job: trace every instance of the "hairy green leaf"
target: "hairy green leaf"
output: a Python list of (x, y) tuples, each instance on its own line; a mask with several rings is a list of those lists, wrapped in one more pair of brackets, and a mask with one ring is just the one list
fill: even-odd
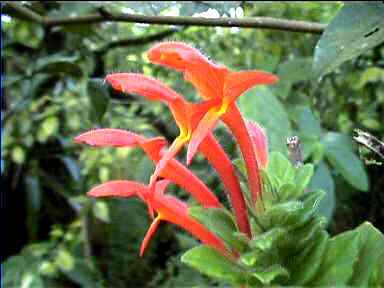
[(184, 263), (190, 266), (211, 277), (217, 278), (217, 279), (229, 282), (233, 284), (240, 284), (246, 282), (246, 274), (244, 269), (216, 251), (216, 250), (212, 248), (207, 246), (202, 245), (191, 249), (182, 255), (181, 260)]

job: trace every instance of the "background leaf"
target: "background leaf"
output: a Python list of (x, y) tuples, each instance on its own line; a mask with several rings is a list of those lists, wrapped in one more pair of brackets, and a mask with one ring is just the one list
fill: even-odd
[(335, 207), (336, 202), (335, 195), (335, 187), (333, 179), (331, 174), (329, 168), (325, 162), (320, 162), (316, 169), (313, 177), (308, 187), (309, 190), (315, 190), (320, 189), (326, 192), (325, 197), (321, 201), (318, 209), (319, 213), (325, 217), (328, 224), (332, 217)]
[(329, 132), (325, 136), (322, 140), (325, 147), (325, 155), (328, 160), (337, 171), (343, 176), (346, 181), (354, 187), (362, 191), (368, 191), (369, 186), (368, 179), (365, 169), (362, 162), (356, 155), (352, 150), (352, 144), (349, 139), (349, 138), (339, 133)]
[(90, 115), (89, 116), (91, 121), (94, 122), (99, 123), (101, 122), (104, 115), (107, 110), (109, 102), (109, 98), (106, 86), (102, 84), (102, 80), (95, 79), (89, 81), (87, 87), (87, 93), (91, 103)]
[(63, 73), (71, 75), (75, 77), (79, 77), (82, 76), (83, 72), (80, 66), (75, 63), (78, 59), (77, 55), (71, 56), (67, 56), (58, 54), (48, 56), (39, 58), (36, 64), (36, 73), (48, 73), (52, 74)]
[(369, 281), (374, 271), (375, 267), (380, 267), (379, 261), (384, 255), (384, 236), (374, 227), (369, 222), (365, 222), (356, 229), (355, 231), (360, 234), (360, 251), (359, 256), (354, 268), (354, 274), (352, 278), (349, 283), (350, 285), (358, 287), (365, 287), (369, 286)]
[(342, 63), (359, 55), (365, 51), (371, 49), (384, 41), (384, 3), (377, 1), (368, 3), (345, 3), (344, 6), (338, 13), (332, 21), (326, 28), (315, 49), (314, 61), (313, 65), (315, 76), (319, 77), (333, 70)]
[(266, 131), (268, 137), (270, 150), (275, 150), (286, 153), (286, 137), (292, 136), (291, 125), (286, 110), (279, 100), (275, 97), (271, 90), (266, 87), (260, 86), (251, 90), (251, 91), (240, 97), (239, 104), (246, 118), (258, 122)]
[(351, 231), (340, 234), (329, 241), (323, 258), (322, 263), (316, 276), (310, 283), (310, 286), (335, 286), (346, 285), (353, 273), (353, 268), (358, 256), (359, 240), (359, 234), (355, 231)]

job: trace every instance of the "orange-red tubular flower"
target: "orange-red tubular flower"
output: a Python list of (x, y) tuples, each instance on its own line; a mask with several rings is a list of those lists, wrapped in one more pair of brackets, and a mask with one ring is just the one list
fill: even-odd
[(196, 49), (186, 44), (178, 42), (164, 42), (156, 45), (149, 50), (148, 57), (151, 62), (175, 69), (184, 73), (185, 79), (193, 84), (201, 96), (205, 99), (219, 99), (220, 103), (210, 109), (205, 115), (194, 132), (188, 148), (187, 159), (188, 164), (201, 142), (209, 131), (213, 128), (217, 121), (221, 118), (233, 133), (239, 145), (246, 164), (249, 182), (249, 186), (254, 202), (256, 200), (261, 190), (260, 176), (258, 170), (258, 165), (251, 137), (248, 130), (245, 122), (235, 102), (240, 95), (255, 85), (262, 84), (270, 84), (275, 83), (278, 79), (275, 75), (262, 71), (241, 71), (237, 72), (229, 70), (227, 67), (215, 64), (208, 59)]
[[(97, 129), (86, 132), (74, 138), (76, 143), (84, 143), (98, 147), (131, 147), (140, 146), (151, 160), (155, 163), (158, 163), (161, 158), (162, 152), (166, 145), (166, 140), (161, 137), (147, 139), (141, 136), (126, 130), (108, 128), (104, 129)], [(160, 176), (173, 182), (188, 192), (204, 207), (208, 208), (223, 207), (212, 191), (195, 175), (183, 165), (175, 159), (171, 159), (160, 174)]]
[[(220, 99), (212, 99), (203, 103), (193, 104), (189, 103), (180, 95), (159, 81), (143, 75), (130, 73), (109, 74), (105, 79), (115, 88), (122, 92), (132, 93), (136, 93), (152, 100), (159, 100), (164, 102), (169, 106), (180, 129), (180, 134), (176, 139), (167, 153), (160, 161), (151, 179), (152, 184), (157, 177), (157, 173), (161, 173), (164, 166), (171, 158), (175, 156), (179, 149), (189, 141), (198, 124), (209, 109), (216, 106)], [(236, 174), (230, 159), (209, 130), (198, 148), (208, 160), (220, 176), (229, 194), (232, 206), (233, 206), (239, 230), (243, 232), (250, 237), (251, 234), (245, 202)]]
[(199, 121), (204, 115), (208, 109), (212, 106), (213, 101), (211, 101), (195, 104), (191, 104), (186, 102), (183, 97), (162, 83), (152, 78), (140, 74), (132, 73), (114, 73), (106, 76), (106, 81), (109, 82), (114, 89), (121, 92), (137, 94), (151, 100), (157, 100), (166, 103), (169, 107), (180, 130), (178, 137), (174, 141), (169, 148), (166, 154), (162, 156), (151, 178), (151, 184), (159, 177), (160, 173), (170, 159), (172, 159), (190, 139), (192, 134), (192, 130), (191, 123), (195, 121)]
[(87, 193), (91, 197), (131, 197), (136, 196), (143, 200), (146, 204), (157, 212), (157, 216), (152, 223), (145, 236), (141, 245), (140, 252), (141, 257), (157, 229), (161, 221), (166, 221), (179, 226), (201, 241), (205, 244), (212, 247), (222, 254), (231, 258), (234, 256), (233, 252), (229, 251), (222, 239), (218, 237), (197, 221), (188, 215), (188, 206), (182, 201), (169, 195), (165, 195), (164, 192), (169, 182), (166, 180), (158, 181), (152, 186), (155, 191), (150, 191), (151, 188), (140, 183), (132, 181), (117, 180), (108, 182), (95, 187)]

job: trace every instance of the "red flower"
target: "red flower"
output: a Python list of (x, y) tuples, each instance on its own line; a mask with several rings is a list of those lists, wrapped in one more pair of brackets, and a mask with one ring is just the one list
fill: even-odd
[[(181, 148), (188, 142), (187, 163), (189, 163), (197, 151), (202, 152), (220, 176), (229, 195), (239, 229), (250, 238), (252, 236), (244, 196), (231, 161), (213, 135), (212, 130), (220, 118), (230, 128), (238, 142), (246, 164), (252, 198), (255, 202), (261, 190), (259, 175), (259, 167), (266, 167), (268, 160), (268, 150), (267, 139), (261, 127), (256, 124), (244, 120), (235, 102), (240, 95), (255, 85), (273, 83), (278, 79), (274, 75), (261, 71), (231, 71), (227, 67), (218, 65), (210, 61), (197, 50), (182, 43), (170, 42), (156, 45), (149, 51), (148, 56), (151, 61), (183, 72), (186, 79), (194, 85), (205, 100), (199, 103), (189, 103), (180, 95), (157, 80), (143, 75), (131, 73), (119, 73), (107, 75), (106, 80), (118, 91), (137, 94), (151, 100), (164, 102), (170, 109), (180, 131), (179, 135), (167, 150), (166, 141), (160, 137), (148, 139), (128, 131), (117, 129), (97, 129), (82, 134), (75, 138), (76, 142), (99, 146), (127, 147), (140, 146), (156, 165), (155, 170), (148, 186), (134, 181), (122, 180), (110, 181), (94, 188), (87, 194), (93, 197), (130, 197), (137, 196), (147, 204), (149, 213), (154, 219), (144, 238), (140, 250), (140, 256), (143, 254), (161, 221), (171, 222), (181, 227), (206, 244), (232, 259), (237, 256), (237, 252), (229, 249), (221, 239), (188, 214), (188, 207), (185, 203), (172, 196), (163, 194), (169, 182), (168, 180), (157, 181), (159, 176), (168, 179), (182, 187), (196, 198), (206, 208), (222, 206), (212, 191), (190, 171), (174, 158)], [(154, 211), (158, 215), (154, 218)]]
[(262, 71), (243, 71), (237, 72), (229, 70), (227, 67), (215, 64), (209, 60), (196, 49), (183, 43), (177, 42), (163, 42), (150, 49), (148, 53), (148, 57), (151, 62), (163, 65), (177, 70), (183, 72), (186, 80), (192, 83), (204, 99), (214, 99), (219, 100), (219, 103), (211, 107), (200, 122), (193, 134), (188, 148), (187, 159), (187, 163), (189, 163), (199, 146), (201, 142), (215, 125), (219, 119), (222, 119), (236, 137), (246, 163), (247, 170), (249, 181), (249, 186), (254, 202), (256, 200), (261, 190), (261, 185), (258, 170), (258, 166), (251, 137), (247, 129), (246, 124), (235, 102), (240, 95), (255, 85), (275, 83), (278, 79), (275, 75)]
[(104, 183), (94, 188), (87, 195), (94, 197), (131, 197), (136, 196), (143, 200), (148, 205), (149, 209), (153, 209), (158, 213), (147, 232), (142, 242), (140, 250), (141, 257), (157, 229), (161, 221), (166, 221), (179, 226), (201, 241), (205, 244), (211, 246), (219, 252), (226, 256), (231, 257), (235, 256), (233, 252), (229, 251), (222, 239), (221, 239), (206, 228), (200, 223), (188, 215), (188, 207), (184, 202), (172, 196), (163, 194), (169, 182), (166, 180), (158, 181), (152, 186), (155, 191), (150, 191), (150, 187), (143, 185), (143, 184), (131, 181), (118, 180)]
[[(76, 137), (75, 140), (78, 143), (85, 143), (93, 146), (102, 147), (106, 147), (110, 146), (115, 147), (129, 147), (140, 146), (152, 161), (156, 163), (160, 161), (163, 149), (166, 145), (166, 141), (164, 138), (160, 137), (149, 139), (128, 131), (119, 129), (96, 129), (84, 133)], [(223, 207), (215, 195), (204, 183), (182, 164), (175, 159), (171, 159), (159, 175), (170, 180), (178, 185), (195, 197), (196, 200), (204, 207)]]
[[(149, 99), (154, 100), (159, 100), (167, 104), (171, 110), (180, 131), (179, 135), (157, 165), (154, 173), (151, 178), (151, 183), (153, 183), (161, 173), (167, 162), (174, 157), (179, 150), (190, 140), (196, 128), (202, 126), (198, 123), (211, 107), (217, 107), (218, 99), (212, 99), (202, 103), (194, 104), (188, 102), (180, 95), (159, 81), (143, 75), (130, 73), (118, 73), (107, 75), (106, 80), (111, 84), (113, 88), (119, 91), (129, 93), (136, 93)], [(247, 213), (247, 209), (242, 191), (233, 166), (229, 158), (214, 137), (212, 133), (208, 129), (206, 136), (202, 141), (199, 149), (213, 166), (220, 176), (224, 184), (228, 191), (233, 208), (234, 207), (236, 219), (240, 230), (250, 237), (251, 233)]]

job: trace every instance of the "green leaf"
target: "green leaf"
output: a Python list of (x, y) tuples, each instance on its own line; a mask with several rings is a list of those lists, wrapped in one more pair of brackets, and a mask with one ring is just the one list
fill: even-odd
[(298, 127), (300, 131), (300, 132), (313, 136), (320, 137), (321, 133), (321, 126), (319, 121), (315, 116), (311, 110), (309, 106), (305, 106), (299, 115), (298, 122)]
[(8, 259), (3, 262), (2, 263), (2, 286), (5, 287), (16, 287), (20, 286), (20, 282), (23, 271), (28, 268), (28, 264), (26, 260), (23, 256), (16, 255), (16, 256), (9, 257)]
[(20, 287), (23, 288), (43, 288), (44, 286), (43, 280), (38, 273), (30, 271), (27, 271), (22, 275)]
[(301, 81), (310, 79), (310, 76), (312, 72), (312, 57), (306, 58), (294, 58), (286, 61), (279, 65), (278, 69), (277, 74), (281, 82), (287, 82), (285, 81), (294, 82)]
[(60, 248), (57, 253), (55, 260), (55, 264), (62, 270), (65, 271), (69, 271), (74, 269), (75, 261), (74, 257), (68, 250), (64, 248)]
[(295, 227), (297, 227), (304, 224), (313, 217), (318, 210), (319, 204), (321, 200), (324, 196), (325, 192), (321, 190), (317, 190), (315, 191), (306, 193), (302, 196), (303, 206), (303, 210), (297, 215), (292, 219), (296, 220), (290, 224), (294, 226)]
[(314, 166), (311, 164), (305, 164), (298, 169), (296, 173), (295, 181), (296, 187), (296, 195), (298, 196), (302, 194), (310, 182), (311, 179), (314, 173)]
[(273, 248), (276, 243), (277, 242), (284, 236), (287, 231), (284, 228), (278, 227), (274, 228), (273, 228), (262, 234), (258, 235), (250, 241), (250, 246), (255, 249), (256, 248), (260, 250), (265, 252)]
[(309, 281), (316, 273), (320, 267), (323, 255), (326, 249), (329, 236), (325, 231), (322, 231), (317, 238), (310, 243), (299, 255), (293, 257), (289, 263), (292, 268), (290, 269), (291, 275), (289, 283), (293, 285), (306, 285)]
[(29, 21), (17, 20), (18, 21), (14, 21), (14, 25), (11, 38), (15, 39), (13, 40), (20, 43), (28, 47), (35, 48), (33, 49), (39, 48), (43, 39), (44, 39), (44, 29), (41, 24), (35, 23)]
[(282, 185), (278, 191), (278, 193), (279, 199), (283, 201), (284, 200), (293, 199), (296, 194), (296, 185), (295, 185), (291, 183), (286, 183)]
[(243, 284), (246, 280), (246, 271), (212, 248), (207, 246), (201, 245), (190, 250), (183, 254), (181, 258), (182, 262), (198, 270), (202, 273), (214, 278), (234, 284)]
[(315, 48), (313, 68), (316, 77), (320, 77), (325, 74), (330, 72), (342, 63), (359, 55), (365, 51), (370, 49), (378, 45), (384, 41), (384, 7), (383, 3), (378, 1), (369, 3), (345, 3), (344, 6), (327, 26)]
[(64, 156), (60, 158), (64, 164), (73, 180), (77, 182), (80, 181), (81, 173), (78, 163), (79, 162), (72, 157), (66, 156)]
[(24, 178), (25, 183), (27, 191), (27, 195), (28, 199), (27, 203), (34, 212), (36, 212), (40, 210), (42, 203), (42, 196), (41, 185), (38, 177), (36, 176), (31, 176), (29, 175)]
[(241, 110), (246, 118), (258, 122), (266, 130), (270, 150), (274, 152), (276, 150), (286, 154), (286, 138), (293, 135), (290, 122), (287, 112), (281, 102), (279, 101), (268, 87), (258, 86), (238, 99)]
[(153, 162), (147, 157), (142, 157), (140, 160), (140, 162), (138, 164), (135, 168), (134, 179), (140, 182), (148, 182), (153, 171)]
[(96, 122), (99, 123), (101, 122), (104, 115), (107, 110), (109, 102), (109, 96), (105, 85), (103, 85), (101, 80), (95, 80), (95, 79), (89, 81), (87, 87), (87, 93), (91, 104), (89, 117), (92, 122)]
[(42, 204), (42, 191), (40, 182), (38, 177), (34, 175), (29, 175), (24, 178), (24, 182), (26, 186), (26, 194), (27, 200), (26, 198), (27, 213), (26, 222), (28, 230), (29, 236), (31, 239), (36, 240), (39, 229), (39, 212), (41, 208)]
[(65, 56), (60, 54), (51, 55), (46, 57), (38, 58), (36, 64), (35, 73), (44, 73), (53, 74), (62, 73), (66, 75), (71, 75), (75, 77), (80, 77), (83, 73), (81, 67), (75, 63), (78, 59), (78, 56)]
[(192, 207), (188, 209), (189, 215), (196, 219), (200, 222), (211, 231), (216, 234), (221, 238), (233, 249), (239, 251), (243, 251), (245, 248), (242, 242), (239, 242), (237, 238), (234, 234), (237, 230), (237, 228), (233, 218), (227, 211), (221, 208), (209, 208), (209, 209), (201, 207)]
[(362, 73), (360, 78), (359, 79), (359, 80), (354, 86), (355, 89), (360, 89), (366, 85), (367, 83), (378, 82), (383, 82), (384, 80), (384, 69), (376, 67), (369, 67)]
[(243, 178), (246, 178), (247, 173), (244, 161), (243, 160), (243, 159), (238, 158), (232, 161), (233, 164), (236, 168)]
[(273, 151), (275, 152), (270, 153), (268, 164), (267, 171), (269, 175), (273, 175), (277, 178), (281, 185), (285, 183), (294, 183), (295, 175), (295, 170), (292, 164), (291, 163), (282, 153)]
[(359, 234), (355, 231), (348, 231), (337, 236), (328, 241), (328, 244), (321, 264), (319, 270), (314, 279), (310, 280), (309, 286), (327, 286), (325, 287), (346, 285), (353, 273), (354, 265), (358, 258), (359, 246)]
[(329, 224), (335, 207), (335, 187), (334, 182), (327, 164), (322, 161), (318, 166), (312, 179), (309, 185), (308, 189), (312, 190), (316, 190), (320, 189), (326, 192), (325, 197), (321, 201), (319, 205), (319, 214), (324, 216)]
[(304, 208), (303, 202), (299, 201), (289, 201), (287, 202), (281, 203), (270, 207), (261, 217), (262, 222), (266, 222), (273, 227), (277, 226), (293, 224), (297, 219), (297, 217)]
[(286, 278), (289, 276), (289, 272), (283, 267), (279, 265), (273, 265), (263, 270), (257, 271), (251, 274), (255, 277), (261, 282), (265, 285), (269, 285), (274, 279), (278, 277), (282, 277)]
[(74, 264), (73, 268), (68, 270), (66, 269), (62, 269), (62, 271), (65, 275), (67, 277), (72, 281), (77, 284), (81, 287), (97, 287), (96, 285), (96, 281), (97, 279), (95, 274), (85, 263), (83, 259), (79, 258), (75, 257), (77, 258), (74, 258)]
[(289, 229), (290, 234), (289, 235), (290, 240), (294, 247), (290, 249), (292, 252), (298, 252), (308, 246), (310, 242), (314, 240), (318, 235), (319, 232), (323, 231), (325, 225), (325, 221), (323, 217), (313, 217), (305, 219), (302, 223), (305, 223), (302, 225), (297, 225), (293, 226), (293, 229)]
[(353, 276), (348, 285), (359, 287), (368, 287), (370, 278), (375, 268), (379, 263), (380, 257), (384, 257), (384, 235), (378, 230), (374, 227), (369, 222), (365, 222), (358, 227), (355, 231), (360, 234), (360, 249), (359, 256), (356, 263), (355, 263)]
[(109, 223), (110, 220), (109, 213), (108, 205), (104, 202), (99, 200), (93, 204), (93, 213), (95, 217), (102, 221), (106, 223)]
[(327, 133), (322, 141), (325, 146), (325, 154), (327, 158), (334, 168), (342, 175), (347, 182), (357, 189), (365, 192), (369, 190), (368, 178), (367, 174), (365, 170), (362, 162), (353, 151), (349, 139), (347, 140), (345, 136), (338, 133), (331, 132)]

